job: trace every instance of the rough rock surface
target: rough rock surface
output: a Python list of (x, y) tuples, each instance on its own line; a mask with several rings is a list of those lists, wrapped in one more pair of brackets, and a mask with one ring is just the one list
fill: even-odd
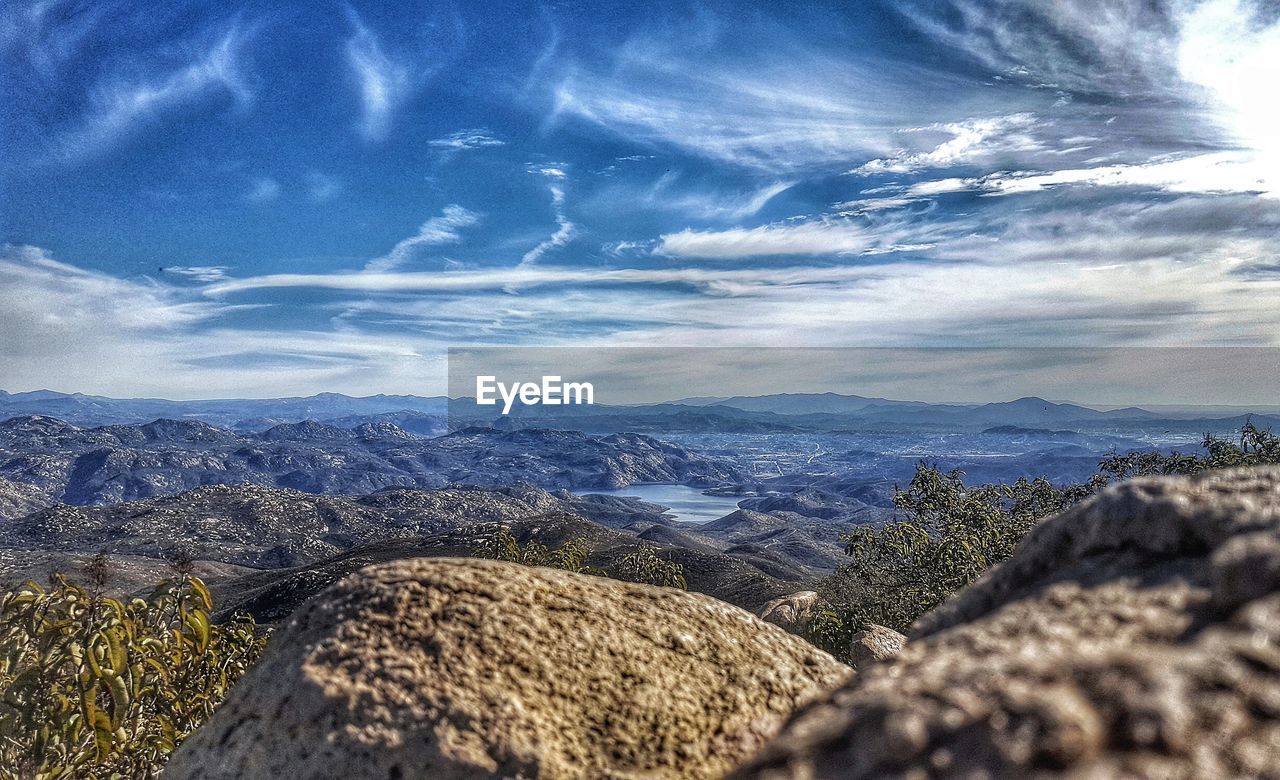
[(811, 620), (813, 608), (818, 602), (818, 593), (811, 591), (800, 591), (768, 602), (760, 612), (761, 619), (779, 626), (790, 632), (795, 633), (804, 629)]
[(266, 657), (235, 689), (213, 718), (180, 748), (164, 774), (169, 778), (394, 777), (716, 777), (756, 750), (795, 708), (843, 681), (851, 671), (824, 653), (737, 608), (700, 595), (518, 565), (467, 559), (419, 559), (363, 569), (305, 604), (272, 643)]
[(733, 775), (739, 778), (822, 778), (1068, 775), (1074, 777), (1280, 777), (1280, 468), (1270, 467), (1181, 478), (1146, 478), (1122, 484), (1039, 525), (1010, 560), (913, 627), (913, 637), (894, 662), (875, 665), (835, 693), (798, 713), (776, 740)]
[(864, 669), (868, 664), (894, 657), (900, 652), (906, 640), (904, 635), (892, 629), (875, 624), (867, 624), (866, 628), (859, 631), (853, 635), (849, 651), (849, 659), (855, 669)]

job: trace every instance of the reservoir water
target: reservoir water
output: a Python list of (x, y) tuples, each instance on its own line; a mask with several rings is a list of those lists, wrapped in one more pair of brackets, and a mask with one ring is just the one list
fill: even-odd
[(669, 507), (669, 512), (678, 522), (703, 523), (718, 519), (737, 510), (740, 497), (705, 495), (700, 489), (681, 485), (661, 484), (639, 484), (619, 489), (582, 491), (584, 495), (609, 495), (638, 498), (644, 501)]

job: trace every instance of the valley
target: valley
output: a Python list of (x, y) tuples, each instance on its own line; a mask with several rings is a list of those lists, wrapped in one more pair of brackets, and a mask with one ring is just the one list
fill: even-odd
[[(545, 418), (522, 414), (424, 435), (391, 421), (443, 420), (437, 399), (326, 395), (305, 399), (178, 403), (28, 393), (0, 396), (0, 407), (35, 412), (0, 420), (0, 570), (6, 582), (81, 570), (95, 554), (107, 554), (116, 573), (111, 586), (124, 595), (178, 556), (190, 557), (217, 592), (261, 619), (280, 619), (303, 596), (364, 563), (421, 555), (468, 555), (493, 527), (509, 527), (519, 543), (581, 543), (604, 569), (644, 546), (684, 566), (690, 587), (754, 610), (771, 598), (808, 588), (846, 561), (841, 537), (860, 527), (878, 528), (895, 517), (893, 496), (922, 462), (962, 471), (975, 482), (1004, 482), (1044, 476), (1057, 485), (1084, 481), (1108, 454), (1123, 451), (1166, 452), (1198, 445), (1194, 430), (1229, 430), (1239, 418), (1162, 417), (1133, 408), (1115, 414), (1041, 401), (941, 409), (933, 406), (842, 396), (727, 399), (721, 404), (694, 398), (673, 415), (667, 406), (554, 410)], [(667, 419), (664, 433), (633, 433), (613, 427)], [(131, 416), (159, 409), (178, 417), (138, 421)], [(893, 428), (894, 414), (917, 420)], [(997, 425), (999, 411), (1017, 423)], [(52, 416), (58, 410), (81, 423)]]

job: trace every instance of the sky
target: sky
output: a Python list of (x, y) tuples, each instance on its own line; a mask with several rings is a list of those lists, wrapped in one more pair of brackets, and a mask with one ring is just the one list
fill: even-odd
[(1273, 0), (866, 0), (856, 3), (351, 2), (143, 3), (14, 0), (0, 7), (0, 389), (51, 389), (121, 396), (262, 397), (316, 393), (443, 393), (446, 348), (471, 345), (611, 347), (1280, 347), (1280, 3)]

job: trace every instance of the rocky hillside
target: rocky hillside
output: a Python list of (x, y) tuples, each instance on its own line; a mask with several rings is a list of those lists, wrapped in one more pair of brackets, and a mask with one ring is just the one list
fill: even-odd
[[(697, 596), (585, 576), (471, 560), (421, 559), (367, 568), (321, 591), (292, 616), (261, 666), (237, 688), (212, 721), (182, 747), (168, 771), (175, 777), (275, 776), (285, 771), (359, 777), (713, 777), (737, 763), (733, 778), (1026, 777), (1274, 777), (1280, 736), (1280, 466), (1179, 478), (1145, 478), (1121, 484), (1037, 526), (1013, 557), (914, 626), (908, 641), (874, 625), (854, 638), (862, 647), (855, 677), (824, 655), (731, 606)], [(799, 612), (814, 594), (793, 591), (763, 610)], [(549, 521), (551, 537), (572, 530)], [(786, 724), (773, 737), (778, 719), (795, 707)]]
[[(0, 549), (0, 589), (15, 589), (30, 580), (43, 585), (55, 573), (65, 574), (71, 582), (84, 583), (92, 581), (89, 569), (96, 556), (91, 554), (53, 551)], [(94, 585), (105, 594), (117, 598), (125, 598), (154, 589), (157, 583), (174, 575), (169, 562), (161, 559), (129, 555), (106, 555), (105, 560), (105, 578), (100, 585)], [(238, 578), (254, 572), (251, 568), (211, 561), (193, 561), (191, 574), (209, 582)]]
[[(588, 563), (616, 576), (623, 558), (643, 546), (657, 547), (658, 557), (682, 564), (689, 591), (703, 593), (754, 612), (770, 600), (793, 591), (807, 580), (786, 581), (760, 569), (753, 561), (707, 549), (650, 543), (624, 531), (609, 529), (579, 517), (563, 513), (553, 513), (505, 523), (520, 544), (539, 543), (555, 549), (572, 540), (589, 550)], [(287, 569), (257, 572), (218, 580), (211, 586), (222, 618), (240, 611), (253, 615), (260, 622), (277, 622), (287, 617), (305, 601), (338, 580), (369, 565), (419, 557), (471, 556), (481, 538), (493, 529), (493, 525), (461, 523), (454, 530), (420, 537), (396, 539), (362, 546), (313, 564)]]
[(35, 485), (0, 478), (0, 521), (9, 518), (22, 516), (49, 504), (49, 496), (40, 488)]
[(0, 517), (12, 517), (29, 511), (32, 500), (79, 505), (98, 505), (161, 496), (212, 484), (251, 484), (332, 495), (360, 495), (388, 487), (438, 488), (456, 484), (501, 485), (523, 482), (551, 488), (618, 488), (642, 481), (708, 485), (740, 481), (743, 475), (729, 459), (707, 456), (645, 436), (624, 433), (598, 437), (581, 433), (536, 429), (509, 431), (475, 428), (436, 438), (421, 438), (388, 423), (362, 425), (350, 430), (309, 421), (277, 425), (259, 433), (238, 433), (196, 421), (157, 420), (146, 424), (82, 428), (51, 417), (30, 416), (0, 421)]
[(273, 640), (266, 657), (236, 687), (214, 717), (180, 748), (164, 774), (170, 778), (399, 777), (596, 777), (717, 778), (764, 743), (791, 710), (843, 681), (850, 670), (812, 646), (738, 609), (705, 596), (532, 567), (477, 560), (421, 559), (367, 568), (312, 599)]
[(243, 609), (263, 621), (277, 621), (328, 584), (369, 564), (420, 556), (469, 555), (498, 524), (507, 525), (521, 543), (537, 542), (555, 549), (572, 540), (589, 549), (592, 564), (614, 572), (623, 557), (645, 545), (657, 548), (661, 557), (682, 564), (690, 590), (707, 593), (750, 610), (809, 581), (816, 573), (804, 566), (760, 550), (745, 550), (695, 531), (654, 524), (654, 506), (611, 496), (608, 503), (610, 517), (638, 503), (639, 528), (612, 529), (574, 514), (574, 510), (594, 503), (569, 493), (553, 493), (528, 485), (493, 488), (467, 487), (427, 490), (394, 488), (359, 497), (323, 496), (286, 489), (243, 485), (202, 487), (175, 495), (99, 507), (55, 506), (0, 524), (0, 578), (14, 583), (60, 570), (79, 580), (84, 562), (97, 552), (109, 553), (118, 593), (126, 582), (141, 582), (147, 572), (163, 577), (167, 559), (181, 553), (196, 560), (227, 614)]
[(561, 508), (559, 502), (546, 492), (532, 488), (522, 490), (448, 489), (435, 491), (391, 490), (355, 498), (315, 495), (293, 490), (242, 485), (203, 487), (175, 495), (99, 507), (56, 506), (0, 525), (0, 547), (16, 549), (104, 552), (166, 558), (180, 550), (195, 558), (263, 568), (276, 568), (314, 562), (361, 545), (388, 538), (416, 536), (480, 522), (512, 520)]
[(1125, 483), (1040, 525), (1007, 562), (915, 625), (910, 641), (892, 663), (876, 665), (822, 701), (802, 711), (765, 751), (737, 771), (735, 778), (847, 778), (973, 776), (1166, 777), (1170, 778), (1275, 777), (1280, 737), (1280, 467), (1211, 473), (1194, 478), (1143, 479)]

